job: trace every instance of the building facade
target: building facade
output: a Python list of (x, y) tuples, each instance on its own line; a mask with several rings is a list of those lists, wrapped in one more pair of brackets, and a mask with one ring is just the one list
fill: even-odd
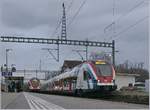
[(116, 73), (116, 79), (115, 77), (116, 80), (115, 81), (117, 85), (117, 90), (119, 90), (123, 87), (128, 87), (129, 84), (132, 84), (134, 87), (135, 81), (135, 79), (136, 75), (134, 75), (126, 73)]

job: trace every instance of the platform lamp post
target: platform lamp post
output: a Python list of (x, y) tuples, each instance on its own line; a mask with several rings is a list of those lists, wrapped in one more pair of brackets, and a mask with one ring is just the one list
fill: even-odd
[(13, 50), (11, 49), (6, 49), (6, 72), (8, 72), (8, 52)]
[[(8, 73), (8, 52), (13, 50), (11, 49), (6, 49), (6, 64), (4, 65), (6, 69), (5, 70), (6, 73)], [(9, 93), (8, 88), (8, 83), (5, 79), (5, 75), (2, 80), (6, 83), (7, 87), (6, 86), (5, 91), (8, 91)]]

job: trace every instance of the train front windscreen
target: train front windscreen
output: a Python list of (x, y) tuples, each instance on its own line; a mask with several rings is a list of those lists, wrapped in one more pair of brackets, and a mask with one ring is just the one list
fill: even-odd
[(40, 80), (36, 78), (34, 78), (30, 80), (31, 83), (34, 88), (38, 88), (36, 87), (40, 86)]
[(112, 66), (109, 64), (103, 61), (96, 61), (95, 63), (96, 71), (98, 76), (112, 76)]

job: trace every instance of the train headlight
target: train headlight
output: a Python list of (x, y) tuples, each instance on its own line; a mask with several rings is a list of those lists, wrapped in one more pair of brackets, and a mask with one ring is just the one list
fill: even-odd
[(98, 83), (101, 83), (100, 79), (99, 81), (98, 79)]

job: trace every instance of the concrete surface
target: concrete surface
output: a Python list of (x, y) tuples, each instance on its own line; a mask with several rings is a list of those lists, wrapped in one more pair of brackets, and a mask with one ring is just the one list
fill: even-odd
[(9, 109), (45, 109), (148, 109), (149, 106), (148, 105), (132, 104), (127, 103), (119, 102), (106, 101), (97, 99), (91, 99), (75, 97), (68, 96), (50, 95), (46, 94), (32, 93), (23, 92), (21, 93), (2, 93), (2, 108)]
[(6, 106), (10, 103), (14, 101), (12, 100), (14, 100), (22, 93), (9, 93), (1, 92), (1, 108), (6, 108)]

